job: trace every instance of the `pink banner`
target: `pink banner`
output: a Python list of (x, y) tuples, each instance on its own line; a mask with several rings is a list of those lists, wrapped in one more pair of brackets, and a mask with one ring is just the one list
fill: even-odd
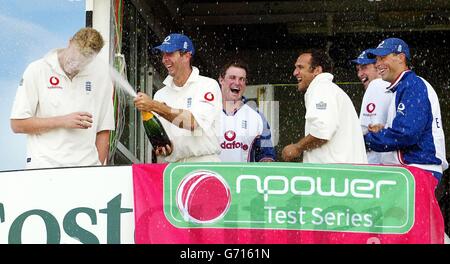
[(160, 244), (170, 243), (181, 244), (246, 244), (250, 243), (257, 244), (271, 244), (324, 243), (334, 244), (353, 243), (393, 243), (397, 244), (412, 243), (443, 243), (444, 231), (444, 224), (442, 215), (434, 194), (435, 187), (437, 182), (431, 174), (420, 169), (412, 167), (406, 167), (413, 175), (415, 179), (415, 194), (414, 225), (406, 234), (386, 234), (343, 232), (311, 231), (256, 229), (214, 228), (177, 228), (168, 221), (164, 213), (163, 172), (168, 164), (139, 164), (133, 166), (133, 175), (135, 211), (135, 242), (149, 244), (155, 243)]

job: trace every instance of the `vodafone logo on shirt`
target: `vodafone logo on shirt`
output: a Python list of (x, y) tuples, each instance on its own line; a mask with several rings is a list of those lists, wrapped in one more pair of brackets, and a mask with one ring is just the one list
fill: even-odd
[(230, 130), (224, 133), (224, 137), (226, 141), (222, 142), (221, 144), (221, 148), (224, 149), (238, 149), (240, 148), (244, 150), (244, 151), (248, 150), (248, 145), (242, 142), (238, 142), (234, 141), (236, 137), (236, 133), (234, 131)]
[(376, 106), (374, 103), (369, 103), (366, 107), (367, 112), (370, 113), (371, 113), (375, 110)]
[(236, 137), (236, 133), (234, 131), (230, 130), (228, 132), (227, 130), (224, 134), (224, 138), (228, 141), (233, 141)]
[(49, 78), (49, 82), (50, 86), (48, 86), (48, 89), (62, 89), (61, 85), (60, 87), (59, 85), (60, 81), (58, 77), (54, 76), (52, 76)]
[(50, 80), (50, 84), (55, 86), (59, 84), (59, 79), (57, 77), (53, 76), (51, 76), (49, 82)]
[(214, 100), (214, 96), (211, 92), (207, 92), (204, 96), (204, 98), (205, 100), (210, 102)]

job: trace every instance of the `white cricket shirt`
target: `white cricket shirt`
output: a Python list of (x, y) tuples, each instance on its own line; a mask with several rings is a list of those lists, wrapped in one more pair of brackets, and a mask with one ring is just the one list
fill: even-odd
[(27, 135), (27, 163), (26, 168), (44, 168), (55, 167), (100, 165), (97, 149), (95, 144), (97, 132), (105, 130), (114, 130), (113, 91), (113, 84), (109, 77), (107, 64), (100, 61), (98, 57), (79, 73), (71, 81), (60, 67), (57, 56), (57, 51), (53, 50), (43, 58), (31, 63), (24, 72), (23, 78), (17, 90), (10, 118), (15, 119), (25, 119), (33, 117), (53, 117), (65, 115), (75, 112), (90, 112), (93, 116), (92, 127), (87, 129), (68, 129), (62, 128), (54, 129), (44, 133)]
[(261, 135), (263, 131), (263, 121), (260, 114), (244, 103), (234, 115), (227, 115), (223, 110), (221, 116), (222, 121), (221, 124), (221, 130), (220, 145), (222, 150), (220, 154), (220, 160), (227, 162), (246, 162), (250, 161), (250, 152), (257, 137)]
[[(390, 104), (393, 97), (393, 93), (388, 91), (386, 88), (390, 86), (390, 83), (379, 78), (371, 81), (368, 86), (364, 94), (361, 106), (360, 115), (361, 126), (364, 134), (368, 133), (368, 124), (381, 124), (385, 125), (386, 123), (389, 107)], [(373, 151), (367, 152), (368, 164), (381, 164), (381, 153)]]
[(222, 107), (222, 95), (218, 83), (213, 79), (199, 75), (199, 70), (193, 66), (193, 70), (187, 81), (183, 87), (177, 87), (173, 82), (173, 77), (169, 76), (163, 81), (166, 86), (156, 92), (153, 99), (162, 102), (172, 108), (179, 109), (184, 109), (190, 111), (199, 125), (194, 131), (182, 129), (163, 118), (159, 117), (161, 122), (169, 137), (173, 145), (173, 152), (163, 160), (167, 162), (188, 161), (219, 161), (220, 146), (218, 137), (220, 126), (220, 114)]
[(348, 96), (342, 89), (332, 82), (334, 76), (329, 73), (321, 73), (315, 77), (309, 86), (305, 95), (305, 104), (306, 108), (305, 123), (305, 136), (309, 134), (317, 138), (329, 140), (322, 146), (309, 151), (305, 151), (303, 155), (303, 162), (308, 163), (354, 163), (363, 164), (367, 163), (367, 159), (362, 131), (358, 117), (352, 102)]

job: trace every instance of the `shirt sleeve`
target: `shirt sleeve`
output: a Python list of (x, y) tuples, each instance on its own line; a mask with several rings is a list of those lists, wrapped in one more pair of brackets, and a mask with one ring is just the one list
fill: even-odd
[(408, 147), (416, 144), (419, 140), (428, 122), (431, 122), (432, 118), (431, 113), (431, 106), (425, 85), (419, 82), (415, 82), (412, 87), (408, 87), (398, 98), (394, 98), (391, 100), (396, 100), (396, 114), (391, 127), (380, 130), (378, 133), (367, 133), (364, 137), (367, 148), (375, 151), (382, 152), (392, 151), (400, 149), (404, 149)]
[(36, 111), (39, 100), (39, 92), (36, 86), (36, 82), (33, 77), (33, 72), (34, 64), (29, 65), (25, 71), (17, 89), (15, 98), (13, 104), (10, 119), (25, 119), (30, 118), (36, 115)]
[(211, 129), (214, 122), (218, 122), (220, 117), (220, 112), (222, 108), (222, 98), (220, 89), (218, 83), (214, 80), (210, 78), (210, 81), (204, 84), (204, 86), (199, 87), (199, 91), (193, 99), (192, 107), (190, 110), (199, 126), (205, 131)]
[(339, 115), (338, 108), (338, 104), (336, 95), (328, 89), (321, 89), (324, 87), (317, 87), (320, 89), (315, 89), (315, 92), (311, 96), (307, 108), (305, 118), (308, 126), (308, 130), (309, 134), (317, 138), (328, 140), (330, 140), (338, 128), (338, 119), (337, 115)]

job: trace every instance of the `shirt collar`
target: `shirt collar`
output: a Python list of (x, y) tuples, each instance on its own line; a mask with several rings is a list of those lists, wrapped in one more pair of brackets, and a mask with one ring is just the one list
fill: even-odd
[(392, 82), (390, 86), (389, 85), (386, 89), (390, 91), (395, 91), (396, 87), (399, 83), (405, 74), (411, 71), (411, 70), (407, 69), (409, 70), (405, 70), (393, 81), (395, 82)]
[(233, 116), (246, 104), (249, 100), (244, 96), (242, 96), (241, 101), (242, 103), (238, 109), (237, 107), (231, 115), (229, 115), (224, 108), (223, 110), (222, 108), (222, 110), (225, 114), (225, 115), (229, 116)]
[(191, 83), (196, 82), (199, 77), (199, 70), (198, 68), (193, 66), (192, 69), (192, 71), (188, 79), (184, 85), (178, 89), (176, 89), (177, 86), (175, 85), (173, 81), (173, 77), (169, 75), (166, 78), (163, 82), (164, 85), (172, 88), (178, 90), (187, 86)]
[[(58, 51), (62, 49), (53, 49), (44, 56), (44, 61), (48, 64), (49, 64), (53, 71), (63, 76), (67, 76), (63, 69), (62, 68), (59, 62), (58, 55)], [(88, 74), (89, 72), (89, 68), (92, 67), (93, 63), (97, 58), (93, 58), (95, 59), (92, 61), (87, 65), (76, 75), (73, 77), (89, 75)]]
[(58, 58), (58, 50), (60, 49), (54, 49), (49, 52), (44, 56), (44, 60), (52, 69), (52, 70), (61, 75), (66, 75), (62, 68), (61, 67)]
[(317, 86), (318, 86), (319, 83), (325, 80), (325, 81), (329, 81), (332, 82), (334, 77), (331, 73), (325, 72), (318, 74), (311, 82), (305, 94), (308, 94), (309, 91), (312, 90), (311, 88), (315, 89), (313, 88)]

